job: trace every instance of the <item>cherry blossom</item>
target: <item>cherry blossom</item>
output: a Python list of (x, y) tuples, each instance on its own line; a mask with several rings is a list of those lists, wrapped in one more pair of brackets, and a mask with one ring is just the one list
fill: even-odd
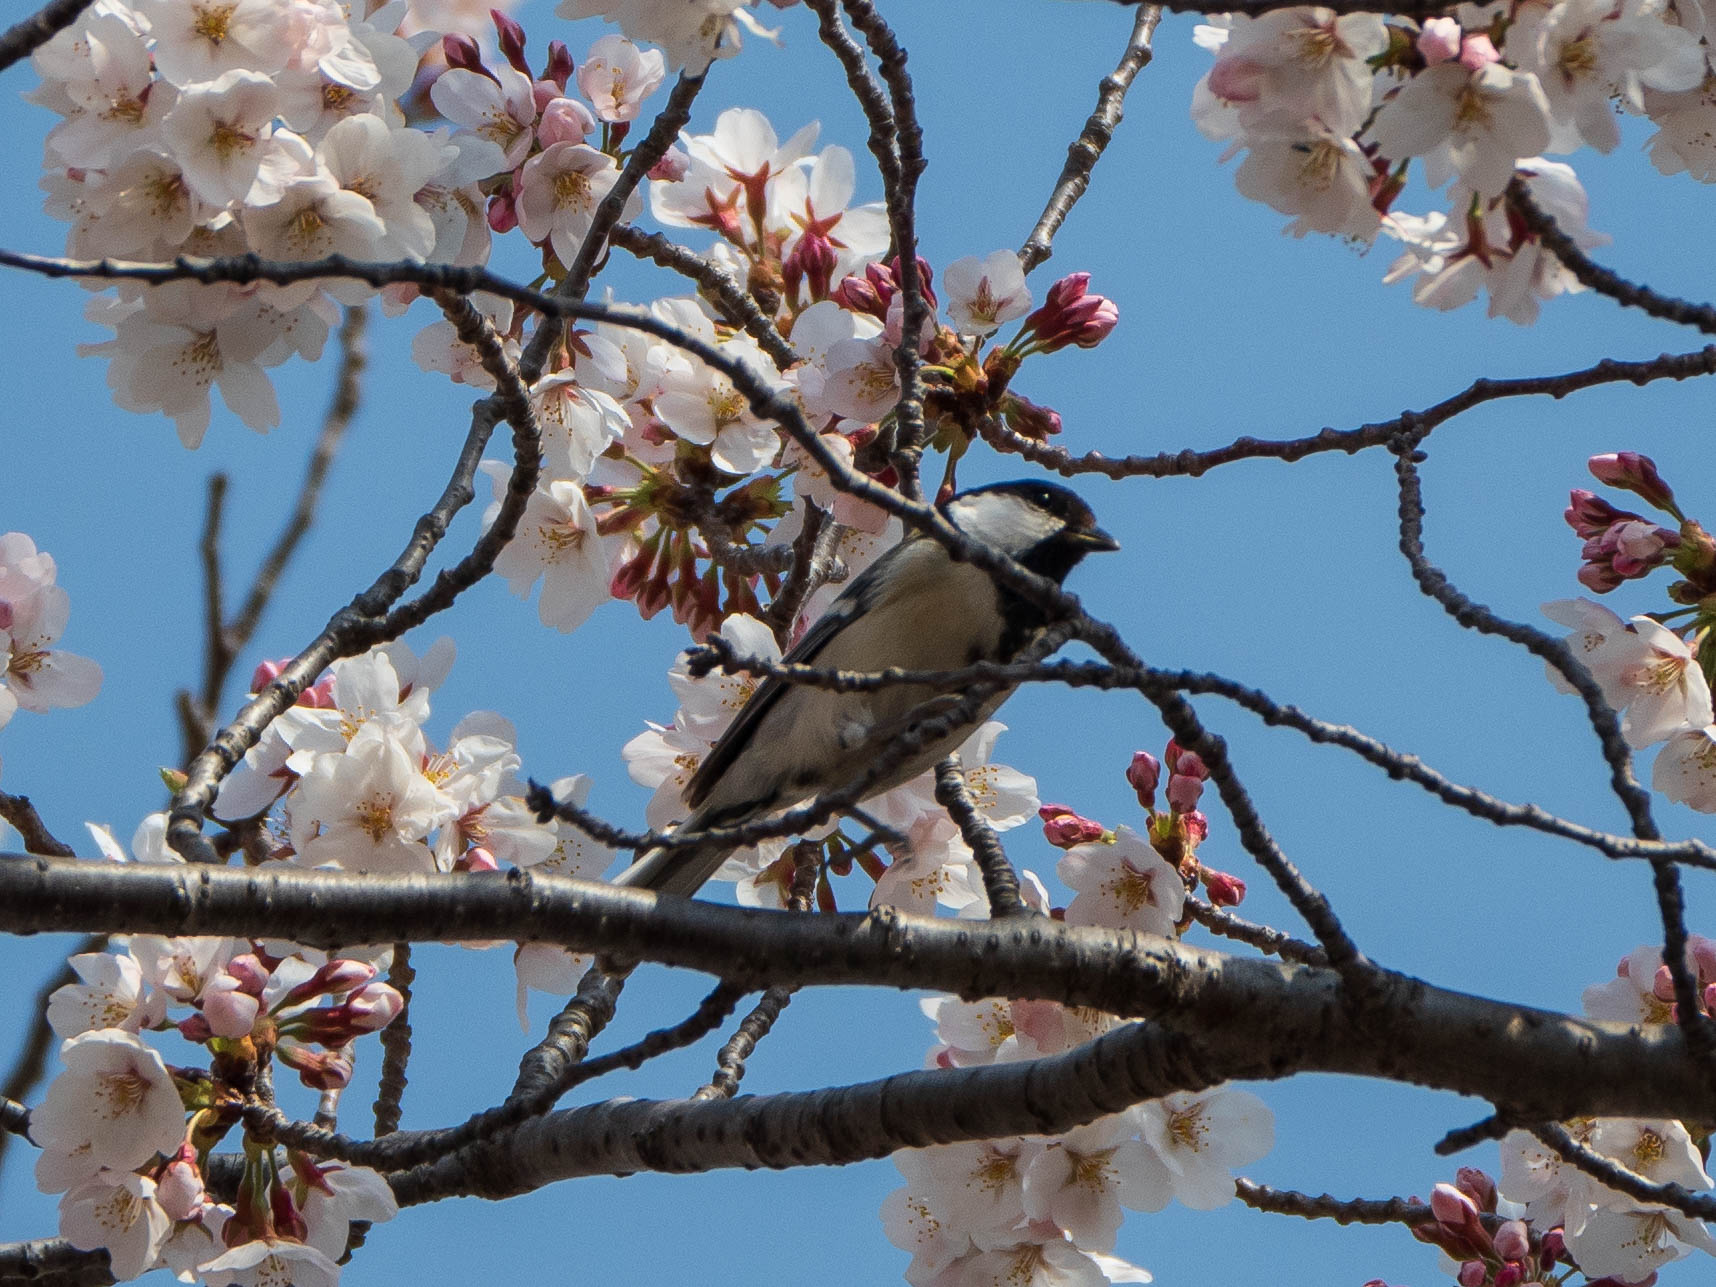
[(1384, 155), (1395, 160), (1428, 155), (1431, 159), (1431, 182), (1438, 185), (1451, 170), (1480, 195), (1494, 196), (1506, 186), (1520, 158), (1538, 155), (1550, 145), (1549, 105), (1537, 77), (1493, 62), (1472, 70), (1459, 63), (1444, 63), (1424, 70), (1404, 85), (1378, 112), (1370, 132)]
[(433, 870), (435, 861), (425, 841), (430, 832), (453, 817), (453, 804), (418, 770), (422, 759), (421, 735), (414, 725), (396, 718), (380, 717), (365, 722), (343, 753), (320, 755), (287, 801), (292, 838), (300, 862), (310, 865), (333, 865), (349, 871), (396, 873)]
[(30, 537), (18, 531), (0, 535), (0, 659), (0, 728), (21, 708), (35, 712), (80, 706), (94, 698), (103, 679), (100, 667), (92, 661), (48, 646), (60, 639), (69, 618), (69, 595), (54, 582), (57, 573), (52, 557), (38, 551)]
[(941, 278), (948, 316), (962, 332), (980, 336), (990, 335), (1006, 322), (1022, 316), (1031, 311), (1032, 297), (1016, 253), (1002, 249), (982, 258), (970, 257), (955, 260), (946, 267)]
[(1669, 736), (1657, 757), (1652, 774), (1652, 786), (1667, 798), (1702, 812), (1716, 812), (1716, 725), (1680, 729)]
[(1127, 1203), (1141, 1210), (1160, 1210), (1171, 1196), (1187, 1207), (1202, 1210), (1220, 1207), (1233, 1199), (1232, 1169), (1248, 1165), (1266, 1155), (1274, 1146), (1274, 1117), (1265, 1103), (1252, 1093), (1225, 1085), (1200, 1092), (1179, 1092), (1145, 1103), (1140, 1110), (1140, 1136), (1161, 1161), (1164, 1188), (1152, 1192), (1142, 1185), (1149, 1172), (1140, 1171), (1140, 1191)]
[[(543, 624), (567, 633), (583, 623), (597, 606), (609, 598), (610, 557), (580, 484), (569, 480), (544, 480), (533, 492), (520, 519), (517, 536), (504, 548), (494, 567), (516, 595), (524, 598), (539, 579), (544, 583), (537, 613)], [(510, 469), (485, 461), (494, 482), (496, 497), (484, 521), (491, 524), (505, 495)]]
[[(562, 263), (569, 265), (576, 259), (581, 242), (592, 225), (596, 209), (618, 178), (619, 171), (612, 158), (582, 143), (555, 143), (524, 163), (517, 201), (519, 226), (530, 241), (549, 244)], [(628, 203), (627, 216), (635, 216), (642, 203), (634, 192)]]
[(1247, 130), (1270, 118), (1312, 119), (1331, 134), (1350, 135), (1363, 123), (1371, 107), (1373, 75), (1367, 61), (1383, 51), (1389, 38), (1379, 15), (1359, 13), (1338, 16), (1328, 9), (1303, 6), (1273, 12), (1254, 18), (1235, 16), (1206, 81), (1213, 96), (1238, 107), (1238, 122)]
[(507, 168), (519, 166), (530, 152), (537, 113), (533, 84), (529, 78), (504, 63), (488, 76), (461, 68), (450, 68), (435, 81), (429, 94), (437, 110), (457, 126), (501, 148)]
[(30, 1135), (43, 1150), (36, 1167), (37, 1184), (45, 1193), (66, 1190), (104, 1169), (127, 1172), (153, 1159), (157, 1153), (174, 1153), (184, 1135), (185, 1115), (179, 1094), (159, 1054), (130, 1032), (102, 1028), (70, 1038), (59, 1048), (63, 1069), (31, 1116)]
[(666, 75), (666, 59), (659, 50), (643, 50), (622, 36), (609, 35), (598, 39), (590, 48), (576, 74), (578, 85), (599, 118), (611, 122), (637, 120), (642, 101), (658, 89)]
[(114, 1279), (122, 1281), (136, 1277), (154, 1265), (171, 1232), (172, 1222), (156, 1197), (156, 1181), (136, 1174), (105, 1170), (68, 1190), (60, 1203), (60, 1232), (72, 1246), (84, 1250), (106, 1250)]
[(1137, 1136), (1138, 1120), (1135, 1112), (1108, 1116), (1071, 1131), (1034, 1155), (1025, 1173), (1023, 1189), (1024, 1212), (1032, 1221), (1050, 1220), (1083, 1250), (1112, 1251), (1123, 1216), (1122, 1204), (1144, 1210), (1159, 1209), (1152, 1201), (1171, 1181), (1161, 1158)]
[(673, 66), (698, 74), (714, 59), (730, 57), (739, 52), (742, 27), (771, 40), (775, 34), (761, 27), (736, 0), (561, 0), (555, 11), (559, 17), (574, 19), (601, 15), (620, 25), (627, 36), (661, 46)]
[(283, 69), (294, 45), (287, 32), (292, 12), (268, 0), (131, 0), (147, 21), (155, 41), (154, 56), (159, 73), (172, 84), (184, 87), (218, 80), (234, 70), (270, 74)]
[(137, 961), (128, 953), (95, 952), (72, 955), (68, 962), (81, 982), (63, 985), (50, 995), (46, 1016), (55, 1033), (64, 1039), (97, 1029), (118, 1029), (135, 1033), (160, 1023), (165, 1016), (165, 997), (146, 985)]
[(1156, 853), (1146, 840), (1127, 826), (1116, 827), (1114, 842), (1080, 845), (1066, 852), (1056, 867), (1061, 880), (1078, 893), (1067, 909), (1067, 923), (1131, 929), (1171, 937), (1184, 905), (1185, 887), (1179, 873)]
[(275, 1238), (249, 1241), (234, 1247), (218, 1257), (200, 1266), (199, 1273), (208, 1279), (239, 1287), (269, 1287), (289, 1283), (294, 1287), (336, 1287), (340, 1276), (339, 1266), (323, 1252), (307, 1244)]
[(184, 89), (162, 122), (162, 132), (192, 189), (203, 199), (220, 207), (246, 198), (269, 152), (279, 93), (269, 77), (246, 70), (232, 70), (209, 82), (194, 84)]

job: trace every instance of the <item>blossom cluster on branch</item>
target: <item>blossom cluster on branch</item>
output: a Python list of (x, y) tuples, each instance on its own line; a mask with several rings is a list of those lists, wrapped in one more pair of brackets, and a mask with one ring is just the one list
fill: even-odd
[[(1697, 0), (1498, 0), (1451, 6), (1451, 14), (1423, 20), (1303, 6), (1217, 19), (1197, 29), (1197, 41), (1216, 58), (1194, 93), (1192, 114), (1202, 133), (1246, 154), (1234, 176), (1240, 193), (1294, 217), (1291, 233), (1322, 232), (1370, 245), (1380, 233), (1404, 245), (1386, 280), (1412, 280), (1415, 301), (1441, 310), (1459, 307), (1487, 290), (1490, 314), (1526, 324), (1536, 319), (1541, 301), (1582, 287), (1509, 208), (1503, 191), (1517, 172), (1537, 202), (1581, 248), (1605, 244), (1608, 238), (1587, 228), (1587, 197), (1570, 165), (1545, 158), (1589, 147), (1610, 153), (1621, 139), (1613, 108), (1648, 117), (1659, 128), (1647, 146), (1660, 172), (1716, 180), (1716, 110), (1706, 7)], [(1413, 177), (1446, 192), (1445, 208), (1420, 215), (1399, 208)]]

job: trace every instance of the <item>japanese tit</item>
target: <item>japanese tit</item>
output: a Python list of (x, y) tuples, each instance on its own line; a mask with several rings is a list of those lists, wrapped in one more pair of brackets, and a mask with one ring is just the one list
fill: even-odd
[[(691, 811), (678, 830), (740, 825), (847, 784), (902, 731), (947, 709), (951, 696), (927, 685), (893, 685), (866, 692), (839, 692), (768, 678), (759, 686), (686, 784), (682, 798)], [(917, 670), (955, 670), (980, 661), (1007, 662), (1028, 646), (1048, 624), (1044, 611), (968, 563), (954, 561), (938, 541), (914, 532), (853, 580), (783, 659), (831, 670), (871, 672), (893, 667)], [(962, 533), (1002, 551), (1033, 572), (1060, 582), (1087, 553), (1119, 549), (1075, 492), (1054, 483), (1018, 481), (973, 488), (946, 501), (943, 513)], [(648, 851), (615, 879), (616, 884), (690, 896), (715, 873), (733, 846), (716, 843)], [(911, 779), (953, 752), (1014, 690), (1010, 685), (982, 701), (971, 722), (931, 740), (869, 786), (867, 796), (880, 794)]]

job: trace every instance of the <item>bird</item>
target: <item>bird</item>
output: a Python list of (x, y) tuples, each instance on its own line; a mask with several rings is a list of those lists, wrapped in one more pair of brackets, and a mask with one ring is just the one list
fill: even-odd
[[(691, 811), (677, 831), (736, 826), (781, 811), (852, 781), (902, 732), (949, 709), (962, 696), (922, 684), (888, 685), (872, 691), (841, 692), (771, 677), (762, 682), (703, 759), (681, 794)], [(1047, 612), (970, 563), (955, 560), (940, 541), (912, 532), (852, 581), (782, 660), (828, 670), (871, 672), (892, 668), (947, 671), (982, 661), (1008, 663), (1039, 637), (1050, 621)], [(1060, 584), (1087, 553), (1120, 549), (1076, 492), (1059, 484), (1025, 479), (979, 486), (953, 496), (940, 506), (945, 517), (964, 535), (1007, 554), (1025, 568)], [(735, 846), (714, 841), (646, 851), (612, 883), (690, 897), (712, 876)], [(906, 782), (952, 753), (1017, 687), (1008, 684), (984, 698), (969, 721), (927, 740), (867, 786), (865, 799)]]

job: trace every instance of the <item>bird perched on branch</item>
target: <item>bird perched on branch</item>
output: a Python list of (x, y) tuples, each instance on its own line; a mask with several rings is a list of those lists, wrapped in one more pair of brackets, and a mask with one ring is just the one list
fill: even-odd
[[(963, 695), (923, 684), (894, 684), (867, 691), (837, 691), (768, 677), (703, 760), (682, 794), (691, 812), (678, 831), (741, 825), (852, 782), (901, 740), (956, 707)], [(983, 661), (1004, 663), (1017, 657), (1049, 625), (1047, 612), (968, 562), (956, 561), (939, 541), (913, 532), (853, 580), (783, 659), (827, 671), (874, 672), (890, 668), (950, 672)], [(1029, 570), (1059, 583), (1087, 553), (1119, 549), (1078, 495), (1057, 483), (1017, 481), (974, 488), (948, 499), (942, 512), (961, 533), (1008, 555)], [(712, 876), (734, 845), (715, 841), (647, 851), (615, 880), (616, 884), (690, 896)], [(900, 785), (946, 757), (1011, 694), (1015, 685), (997, 686), (954, 726), (925, 735), (864, 788), (865, 799)]]

